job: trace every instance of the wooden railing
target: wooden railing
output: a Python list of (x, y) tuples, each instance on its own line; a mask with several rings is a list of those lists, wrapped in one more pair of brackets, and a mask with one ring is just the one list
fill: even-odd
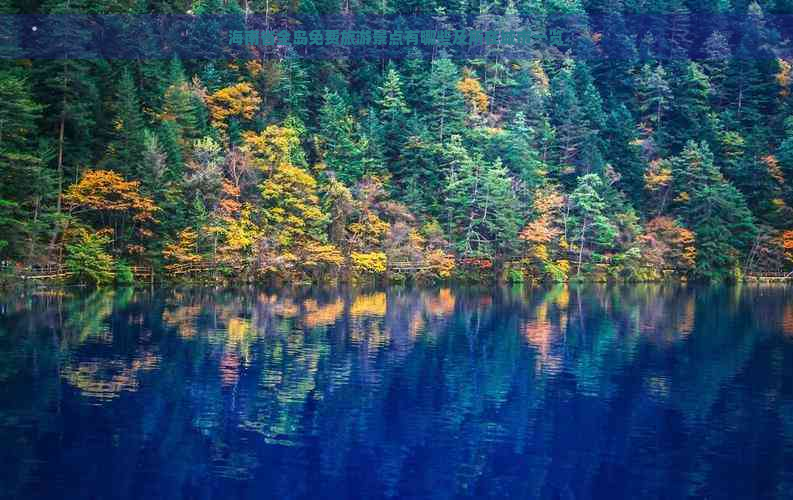
[(387, 267), (390, 272), (412, 272), (425, 271), (432, 270), (438, 267), (433, 265), (420, 262), (413, 262), (405, 261), (403, 262), (389, 262)]
[(215, 273), (232, 269), (237, 271), (241, 270), (243, 266), (239, 265), (223, 263), (191, 263), (189, 264), (173, 264), (166, 266), (165, 273), (174, 275), (189, 274)]
[(767, 271), (769, 272), (761, 271), (753, 271), (751, 272), (747, 272), (746, 275), (747, 277), (756, 278), (776, 278), (793, 279), (793, 271), (787, 272), (779, 272)]
[[(75, 274), (69, 271), (66, 267), (61, 264), (54, 263), (24, 266), (24, 267), (5, 264), (0, 265), (0, 269), (12, 272), (19, 278), (25, 280), (34, 280), (65, 279)], [(152, 280), (155, 274), (153, 268), (146, 266), (131, 266), (130, 268), (135, 278), (139, 279)]]
[(19, 275), (21, 279), (40, 279), (44, 280), (49, 279), (55, 279), (66, 278), (74, 274), (67, 270), (62, 265), (50, 263), (52, 264), (38, 265), (33, 265), (22, 268), (22, 269)]

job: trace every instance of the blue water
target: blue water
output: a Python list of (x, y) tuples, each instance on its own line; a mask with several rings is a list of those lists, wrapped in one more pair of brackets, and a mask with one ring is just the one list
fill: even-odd
[(70, 290), (39, 290), (0, 298), (0, 496), (23, 499), (164, 498), (308, 498), (741, 499), (793, 499), (793, 289), (782, 287), (715, 288), (668, 286), (552, 288), (462, 288), (355, 290), (182, 289), (153, 291), (118, 290), (85, 294)]

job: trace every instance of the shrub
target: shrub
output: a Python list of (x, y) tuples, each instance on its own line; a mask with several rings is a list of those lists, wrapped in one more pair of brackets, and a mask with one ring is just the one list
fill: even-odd
[(105, 251), (105, 247), (111, 240), (106, 234), (93, 233), (83, 229), (76, 232), (75, 242), (66, 245), (67, 256), (65, 260), (66, 268), (73, 273), (76, 280), (81, 283), (88, 283), (100, 286), (111, 284), (114, 279), (114, 264), (113, 257)]
[(353, 252), (351, 255), (352, 266), (355, 271), (360, 273), (381, 274), (386, 271), (387, 263), (387, 258), (385, 253), (381, 252), (375, 252), (361, 253)]
[(552, 281), (560, 283), (567, 282), (570, 269), (569, 261), (564, 259), (553, 262), (553, 261), (546, 262), (544, 266), (544, 272), (549, 276)]
[(122, 285), (129, 285), (134, 284), (134, 275), (130, 266), (123, 260), (119, 260), (116, 264), (115, 269), (115, 280), (117, 284)]

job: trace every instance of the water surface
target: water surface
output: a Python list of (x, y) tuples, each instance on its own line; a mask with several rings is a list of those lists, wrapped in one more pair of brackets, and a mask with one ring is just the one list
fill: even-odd
[(177, 289), (153, 291), (114, 290), (86, 294), (71, 290), (43, 290), (0, 297), (0, 494), (10, 498), (257, 498), (510, 498), (564, 499), (793, 498), (793, 289), (782, 287), (711, 288), (670, 286), (551, 288), (463, 288), (356, 290)]

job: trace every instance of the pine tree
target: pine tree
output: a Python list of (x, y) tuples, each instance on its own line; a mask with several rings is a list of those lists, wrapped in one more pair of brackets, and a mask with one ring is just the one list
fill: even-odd
[(171, 59), (169, 75), (169, 83), (164, 93), (162, 119), (174, 122), (179, 132), (180, 139), (197, 139), (202, 133), (202, 128), (199, 109), (202, 105), (192, 92), (187, 81), (181, 61), (177, 55)]
[(607, 209), (606, 202), (602, 194), (604, 190), (604, 183), (599, 175), (592, 173), (579, 177), (577, 186), (570, 196), (570, 201), (574, 210), (570, 226), (572, 239), (578, 243), (578, 249), (576, 276), (580, 276), (583, 258), (585, 250), (596, 249), (600, 247), (607, 247), (612, 244), (616, 236), (617, 229), (607, 216)]
[(588, 165), (583, 165), (582, 149), (590, 138), (593, 132), (588, 126), (582, 111), (575, 83), (572, 76), (571, 62), (566, 60), (565, 64), (551, 82), (552, 109), (551, 120), (555, 130), (555, 159), (559, 166), (566, 169), (582, 166), (584, 171), (588, 170)]
[(603, 109), (603, 102), (599, 92), (595, 86), (594, 81), (587, 65), (579, 62), (575, 66), (573, 77), (576, 81), (582, 114), (587, 128), (592, 131), (583, 149), (582, 161), (589, 166), (590, 171), (598, 172), (602, 171), (604, 164), (603, 152), (605, 145), (601, 135), (605, 128), (606, 115)]
[(624, 103), (612, 104), (608, 107), (612, 110), (608, 115), (605, 130), (604, 139), (607, 149), (606, 155), (611, 161), (612, 166), (620, 176), (620, 186), (636, 207), (641, 206), (644, 190), (644, 162), (642, 161), (639, 137), (634, 118)]
[(310, 93), (308, 76), (302, 62), (297, 57), (286, 57), (280, 65), (279, 78), (275, 92), (283, 102), (285, 115), (294, 115), (305, 121), (308, 116), (308, 112), (307, 99)]
[(642, 68), (636, 83), (637, 91), (639, 98), (639, 110), (641, 111), (643, 120), (651, 130), (657, 142), (663, 143), (664, 139), (663, 120), (670, 104), (672, 95), (670, 86), (667, 80), (667, 72), (660, 63), (655, 67), (645, 64)]
[(395, 161), (398, 157), (405, 139), (406, 132), (405, 128), (407, 115), (409, 111), (403, 95), (400, 75), (393, 66), (389, 67), (382, 85), (378, 90), (378, 97), (377, 101), (380, 111), (380, 122), (382, 126), (382, 143), (384, 147), (385, 158), (390, 161)]
[(338, 93), (326, 89), (323, 99), (323, 105), (320, 110), (320, 133), (325, 164), (341, 181), (348, 185), (352, 185), (364, 176), (364, 163), (363, 150), (358, 130), (358, 126), (351, 114), (350, 107)]
[(707, 144), (690, 141), (682, 153), (672, 160), (672, 171), (675, 197), (674, 202), (675, 209), (695, 232), (699, 250), (696, 271), (698, 276), (710, 279), (720, 279), (726, 277), (734, 268), (740, 264), (757, 232), (752, 215), (743, 196), (736, 188), (725, 179), (713, 162), (713, 156)]
[(437, 140), (442, 143), (452, 135), (458, 133), (462, 129), (465, 106), (463, 98), (457, 87), (457, 83), (459, 79), (458, 67), (443, 53), (440, 58), (435, 60), (432, 64), (429, 82), (429, 99), (430, 103), (429, 112), (430, 121), (429, 125)]
[(144, 124), (140, 109), (136, 88), (130, 72), (125, 68), (120, 77), (114, 102), (116, 110), (113, 125), (115, 136), (111, 143), (108, 160), (111, 165), (125, 177), (145, 180), (144, 176), (146, 172), (142, 165), (143, 161), (144, 141)]
[(158, 142), (166, 156), (167, 172), (168, 177), (174, 179), (181, 179), (184, 173), (184, 156), (180, 139), (180, 133), (178, 127), (174, 121), (168, 120), (164, 120), (160, 125), (157, 131)]
[(401, 73), (404, 82), (403, 89), (406, 101), (409, 108), (414, 110), (423, 112), (426, 108), (428, 104), (428, 65), (420, 50), (415, 47), (411, 47), (407, 53), (404, 60)]
[(498, 158), (491, 164), (485, 163), (481, 157), (471, 158), (463, 146), (458, 136), (453, 136), (446, 150), (448, 165), (447, 183), (445, 193), (446, 222), (456, 248), (460, 254), (471, 257), (502, 258), (509, 254), (515, 246), (518, 232), (523, 223), (518, 206), (518, 200), (512, 188), (512, 181), (507, 170)]
[(713, 104), (720, 108), (724, 104), (726, 97), (726, 92), (725, 83), (727, 76), (727, 72), (728, 62), (731, 57), (731, 52), (728, 41), (724, 34), (718, 31), (714, 31), (706, 40), (704, 46), (704, 50), (705, 58), (702, 63), (705, 73), (708, 78), (711, 85), (711, 90), (710, 94)]
[[(62, 215), (62, 196), (66, 178), (77, 178), (80, 166), (92, 163), (97, 148), (92, 132), (97, 119), (97, 110), (99, 102), (97, 84), (92, 73), (94, 63), (87, 58), (92, 57), (90, 27), (84, 24), (85, 18), (67, 15), (89, 11), (89, 4), (83, 0), (48, 0), (41, 5), (41, 12), (49, 15), (41, 30), (42, 35), (41, 46), (44, 54), (53, 58), (34, 61), (33, 72), (39, 102), (47, 106), (44, 134), (48, 134), (56, 142), (57, 154), (55, 158), (58, 185), (56, 208), (57, 218)], [(57, 223), (52, 232), (49, 252), (52, 256), (60, 227)]]
[(518, 112), (510, 126), (504, 133), (496, 136), (496, 141), (497, 152), (493, 155), (502, 158), (503, 163), (510, 173), (519, 183), (517, 187), (518, 195), (522, 205), (527, 211), (530, 207), (532, 193), (546, 181), (547, 167), (541, 160), (539, 152), (532, 146), (534, 132), (528, 125), (525, 117), (522, 112)]
[(670, 131), (670, 135), (674, 137), (673, 146), (682, 147), (685, 143), (685, 139), (691, 137), (705, 138), (713, 133), (709, 126), (711, 119), (709, 115), (710, 111), (709, 105), (711, 84), (701, 67), (697, 63), (690, 61), (685, 65), (684, 74), (679, 78), (674, 78), (672, 93), (674, 97), (671, 104), (672, 110), (671, 122), (676, 123), (674, 129)]
[(43, 152), (32, 139), (35, 135), (37, 122), (42, 117), (43, 107), (34, 101), (26, 72), (21, 68), (0, 71), (0, 235), (0, 255), (16, 255), (25, 250), (31, 250), (22, 244), (26, 235), (33, 235), (38, 232), (36, 227), (40, 219), (43, 197), (51, 193), (52, 184), (45, 178), (46, 171)]
[(604, 56), (593, 61), (593, 73), (604, 88), (608, 88), (614, 99), (627, 100), (631, 98), (634, 86), (631, 76), (638, 59), (636, 35), (627, 27), (624, 14), (623, 0), (608, 0), (603, 7), (604, 13), (601, 44)]

